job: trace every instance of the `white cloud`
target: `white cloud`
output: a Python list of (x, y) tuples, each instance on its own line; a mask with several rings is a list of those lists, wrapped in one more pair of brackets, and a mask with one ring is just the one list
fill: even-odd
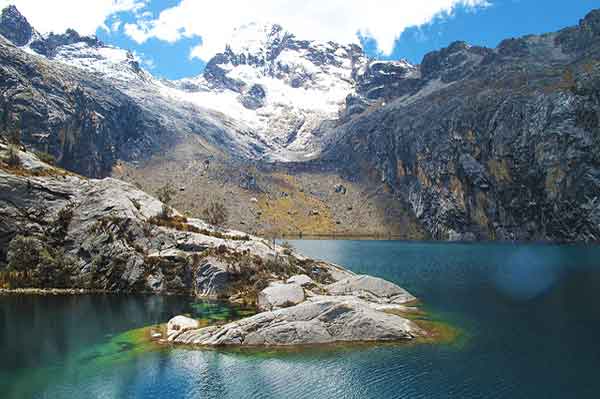
[(107, 17), (118, 12), (139, 10), (147, 5), (148, 0), (0, 0), (0, 9), (13, 3), (36, 29), (42, 32), (55, 32), (62, 33), (68, 28), (72, 28), (82, 34), (89, 35), (94, 34), (98, 28), (109, 29), (105, 24)]
[[(152, 37), (172, 43), (184, 37), (202, 37), (202, 44), (192, 49), (190, 56), (205, 60), (222, 51), (234, 28), (252, 22), (278, 23), (301, 38), (336, 41), (342, 43), (357, 43), (359, 35), (373, 39), (382, 53), (387, 55), (393, 51), (395, 41), (407, 27), (425, 24), (441, 14), (450, 13), (458, 6), (474, 8), (490, 5), (488, 0), (375, 0), (368, 2), (361, 0), (222, 0), (215, 1), (181, 0), (178, 5), (163, 10), (155, 20), (147, 8), (150, 0), (0, 0), (0, 8), (14, 3), (36, 29), (43, 32), (62, 32), (70, 27), (83, 34), (93, 34), (99, 28), (115, 31), (122, 27), (125, 34), (140, 44)], [(137, 22), (122, 24), (109, 17), (119, 12), (130, 12)]]
[(122, 21), (117, 18), (111, 24), (110, 28), (111, 32), (118, 32), (120, 27), (121, 27), (122, 23)]
[(152, 58), (146, 56), (145, 54), (134, 51), (133, 53), (134, 57), (145, 69), (150, 70), (152, 70), (157, 66)]
[(142, 43), (151, 38), (155, 38), (172, 43), (183, 37), (201, 36), (202, 44), (192, 49), (191, 56), (206, 60), (223, 49), (234, 28), (251, 22), (265, 22), (278, 23), (299, 37), (306, 39), (331, 40), (343, 43), (357, 43), (359, 35), (375, 40), (380, 51), (385, 54), (390, 54), (393, 50), (395, 41), (407, 27), (425, 24), (441, 13), (451, 13), (456, 6), (465, 6), (471, 8), (486, 6), (490, 3), (486, 0), (380, 0), (369, 2), (362, 0), (259, 0), (252, 1), (242, 0), (222, 0), (209, 2), (193, 0), (183, 0), (176, 6), (163, 10), (157, 19), (140, 18), (135, 24), (125, 24), (125, 33), (137, 42)]

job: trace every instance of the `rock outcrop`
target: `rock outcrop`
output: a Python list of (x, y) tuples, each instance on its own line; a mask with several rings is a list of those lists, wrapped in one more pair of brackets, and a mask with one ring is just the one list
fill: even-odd
[(383, 279), (365, 275), (359, 276), (352, 276), (338, 281), (323, 288), (331, 295), (346, 295), (356, 297), (370, 302), (377, 303), (404, 304), (417, 300), (416, 298), (404, 289), (390, 282)]
[(167, 338), (168, 340), (186, 331), (191, 330), (198, 329), (200, 323), (196, 320), (185, 316), (176, 316), (168, 321), (167, 326)]
[(297, 275), (289, 278), (286, 282), (288, 284), (295, 284), (299, 285), (303, 287), (312, 285), (314, 282), (309, 276), (305, 275)]
[(387, 312), (407, 310), (404, 304), (415, 298), (400, 287), (380, 279), (358, 276), (338, 266), (306, 258), (288, 248), (270, 245), (267, 241), (235, 231), (217, 229), (200, 220), (184, 218), (166, 205), (126, 183), (110, 178), (99, 180), (83, 178), (44, 163), (31, 153), (0, 140), (0, 285), (10, 288), (63, 288), (124, 292), (168, 294), (175, 293), (253, 303), (261, 313), (227, 325), (199, 328), (198, 321), (180, 315), (167, 322), (167, 340), (176, 343), (204, 345), (297, 345), (357, 341), (384, 341), (412, 339), (426, 333), (410, 320)]
[(305, 298), (304, 290), (300, 285), (293, 283), (273, 283), (261, 291), (258, 295), (258, 309), (263, 311), (268, 310), (275, 310), (280, 308), (292, 306), (303, 302)]
[(387, 192), (392, 192), (419, 220), (433, 239), (600, 241), (600, 123), (600, 37), (599, 10), (588, 14), (577, 26), (555, 33), (505, 40), (495, 49), (482, 48), (459, 42), (426, 55), (418, 69), (396, 71), (393, 79), (374, 91), (370, 82), (379, 80), (377, 70), (362, 78), (358, 91), (359, 98), (348, 98), (347, 115), (335, 129), (334, 138), (323, 159), (343, 170), (348, 179), (357, 177), (369, 185), (377, 185)]
[[(0, 139), (0, 271), (24, 272), (7, 283), (14, 287), (97, 289), (116, 292), (141, 292), (193, 294), (204, 297), (256, 301), (257, 288), (264, 282), (288, 279), (294, 275), (305, 274), (322, 283), (333, 283), (338, 276), (349, 276), (348, 272), (336, 266), (289, 254), (282, 248), (270, 245), (268, 241), (236, 231), (218, 229), (198, 219), (187, 219), (157, 200), (129, 184), (110, 178), (101, 180), (87, 179), (41, 162), (34, 154), (11, 147)], [(22, 260), (25, 255), (30, 262)]]
[(179, 344), (188, 344), (204, 346), (283, 346), (325, 344), (337, 342), (345, 342), (394, 341), (409, 340), (428, 334), (413, 322), (400, 316), (383, 311), (367, 301), (359, 300), (351, 296), (342, 297), (332, 296), (318, 296), (297, 305), (273, 311), (265, 311), (254, 316), (221, 326), (214, 326), (184, 331), (179, 334), (170, 335), (169, 341)]

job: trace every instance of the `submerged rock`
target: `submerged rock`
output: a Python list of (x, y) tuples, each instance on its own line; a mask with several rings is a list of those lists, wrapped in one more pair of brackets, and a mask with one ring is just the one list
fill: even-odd
[[(330, 285), (322, 285), (315, 282), (307, 276), (293, 276), (288, 280), (289, 284), (274, 283), (259, 293), (258, 297), (259, 309), (263, 311), (257, 315), (221, 326), (215, 326), (188, 330), (173, 337), (172, 342), (205, 346), (279, 346), (325, 344), (337, 342), (357, 342), (409, 340), (428, 334), (413, 322), (401, 316), (418, 310), (404, 305), (416, 299), (410, 293), (394, 284), (381, 279), (368, 276), (350, 276)], [(305, 282), (310, 289), (304, 289), (296, 282)]]

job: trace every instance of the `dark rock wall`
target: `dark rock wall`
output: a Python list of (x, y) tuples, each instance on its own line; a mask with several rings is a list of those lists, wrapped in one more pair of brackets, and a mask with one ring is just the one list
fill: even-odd
[(409, 99), (401, 98), (385, 106), (364, 112), (338, 128), (336, 134), (337, 140), (328, 150), (325, 158), (346, 167), (349, 174), (366, 176), (375, 174), (380, 182), (393, 188), (410, 207), (435, 239), (600, 240), (600, 45), (597, 12), (592, 12), (579, 26), (554, 34), (507, 40), (496, 50), (473, 48), (460, 43), (426, 56), (421, 68), (423, 87), (434, 89), (417, 91)]

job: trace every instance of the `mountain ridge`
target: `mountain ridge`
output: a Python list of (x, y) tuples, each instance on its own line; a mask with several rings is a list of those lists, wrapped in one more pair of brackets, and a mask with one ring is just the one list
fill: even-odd
[[(300, 40), (277, 25), (252, 25), (239, 31), (253, 40), (233, 42), (211, 60), (202, 76), (176, 81), (159, 81), (137, 67), (122, 49), (118, 63), (99, 53), (111, 47), (83, 42), (62, 44), (39, 64), (52, 70), (56, 61), (78, 68), (65, 74), (95, 88), (108, 74), (123, 73), (120, 79), (112, 79), (101, 92), (109, 99), (111, 86), (134, 106), (140, 120), (127, 126), (137, 132), (118, 145), (119, 135), (102, 144), (114, 149), (102, 162), (102, 174), (108, 175), (119, 161), (126, 161), (120, 177), (153, 180), (143, 170), (156, 170), (148, 161), (164, 162), (163, 170), (193, 170), (195, 161), (218, 165), (217, 181), (197, 180), (204, 187), (223, 186), (248, 204), (256, 195), (260, 199), (247, 212), (240, 209), (238, 223), (256, 223), (261, 230), (286, 228), (264, 215), (278, 215), (272, 204), (285, 203), (288, 214), (308, 220), (326, 215), (325, 230), (334, 233), (364, 225), (379, 231), (425, 231), (424, 236), (438, 239), (599, 240), (597, 196), (600, 192), (597, 158), (599, 107), (597, 102), (600, 10), (592, 11), (576, 25), (557, 32), (506, 39), (493, 49), (457, 42), (426, 55), (418, 66), (404, 61), (381, 61), (368, 59), (359, 47)], [(65, 147), (60, 129), (45, 133), (42, 115), (22, 126), (26, 144), (39, 146), (32, 137), (40, 133), (56, 141), (50, 151), (59, 156), (69, 148), (84, 149), (83, 153), (68, 155), (73, 159), (85, 158), (85, 151), (97, 152), (95, 138), (123, 133), (116, 117), (111, 123), (110, 134), (75, 128), (89, 138), (86, 145), (72, 140)], [(9, 121), (46, 105), (30, 101), (28, 94), (31, 71), (22, 64), (20, 81), (27, 84), (16, 95), (14, 82), (6, 84), (2, 129), (11, 128)], [(7, 83), (14, 74), (11, 58), (28, 57), (6, 48), (1, 59)], [(357, 216), (360, 201), (381, 215), (366, 214)], [(282, 174), (292, 178), (302, 176), (299, 188), (277, 177)], [(191, 175), (170, 172), (182, 186)], [(292, 230), (307, 233), (298, 227), (316, 225), (302, 222)], [(352, 196), (352, 201), (345, 201), (339, 192)], [(103, 116), (112, 112), (110, 107), (98, 113)], [(400, 221), (408, 226), (388, 227)], [(145, 147), (135, 148), (138, 139)]]

